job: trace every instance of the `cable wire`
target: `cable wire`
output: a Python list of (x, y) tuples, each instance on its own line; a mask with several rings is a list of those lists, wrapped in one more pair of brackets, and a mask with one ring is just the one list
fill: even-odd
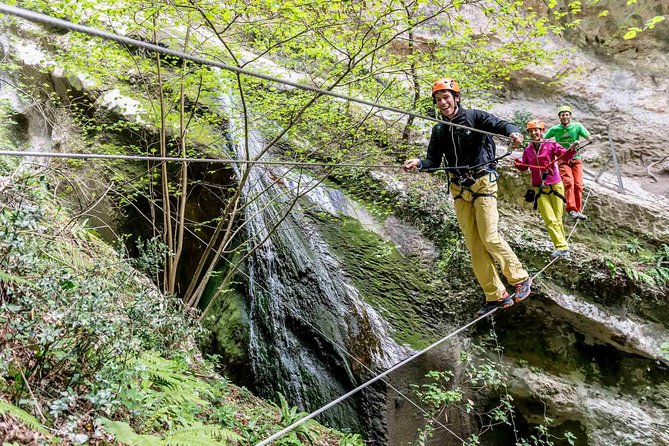
[(47, 152), (15, 151), (0, 150), (0, 156), (33, 157), (59, 158), (70, 159), (91, 159), (114, 160), (143, 161), (168, 162), (207, 163), (230, 164), (269, 165), (304, 167), (338, 167), (361, 168), (388, 168), (397, 169), (402, 167), (398, 165), (386, 164), (375, 165), (371, 164), (343, 163), (294, 162), (292, 161), (270, 161), (252, 160), (228, 158), (200, 158), (180, 157), (158, 156), (136, 155), (120, 155), (85, 153)]
[(324, 89), (303, 84), (274, 76), (248, 70), (180, 51), (141, 41), (124, 36), (49, 16), (41, 13), (0, 3), (0, 12), (25, 19), (30, 21), (77, 32), (114, 41), (123, 44), (145, 49), (149, 51), (168, 55), (193, 62), (197, 64), (210, 66), (272, 82), (278, 83), (356, 103), (429, 121), (441, 123), (457, 128), (465, 129), (475, 132), (496, 137), (507, 138), (509, 136), (473, 128), (465, 125), (457, 124), (398, 108), (380, 104), (349, 96), (340, 94)]
[[(436, 347), (457, 334), (474, 325), (480, 321), (495, 314), (501, 307), (496, 307), (491, 311), (478, 317), (439, 340), (415, 354), (409, 357), (345, 394), (318, 409), (262, 441), (254, 446), (264, 446), (286, 434), (305, 422), (315, 417), (344, 400), (410, 362), (430, 350)], [(532, 282), (548, 268), (560, 258), (556, 257), (548, 262), (540, 271), (531, 276)], [(570, 233), (568, 240), (570, 239), (580, 221), (577, 220)], [(585, 208), (592, 189), (589, 189), (588, 193), (584, 201), (583, 208)], [(514, 293), (508, 297), (512, 298), (516, 295)]]
[(497, 309), (496, 307), (494, 310), (479, 317), (461, 327), (439, 340), (415, 354), (396, 364), (390, 368), (338, 398), (325, 405), (302, 418), (264, 440), (254, 446), (264, 446), (286, 434), (305, 422), (315, 417), (344, 400), (374, 383), (380, 380), (401, 367), (434, 348), (483, 319), (493, 314)]

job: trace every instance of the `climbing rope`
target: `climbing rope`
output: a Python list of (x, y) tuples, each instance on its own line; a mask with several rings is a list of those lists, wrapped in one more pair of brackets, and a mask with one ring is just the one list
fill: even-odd
[(425, 172), (450, 171), (469, 171), (473, 170), (477, 168), (495, 164), (502, 159), (510, 155), (514, 152), (510, 151), (492, 160), (483, 162), (472, 166), (466, 165), (462, 166), (446, 166), (434, 168), (422, 168), (418, 171)]
[[(515, 164), (518, 165), (530, 168), (535, 168), (543, 171), (544, 170), (548, 169), (549, 166), (556, 163), (565, 156), (568, 154), (568, 150), (564, 153), (548, 163), (544, 166), (540, 165), (536, 165), (526, 164), (515, 160)], [(577, 150), (579, 150), (595, 141), (591, 140), (583, 144), (579, 144)], [(540, 142), (544, 142), (544, 140)], [(506, 156), (508, 155), (503, 155)]]

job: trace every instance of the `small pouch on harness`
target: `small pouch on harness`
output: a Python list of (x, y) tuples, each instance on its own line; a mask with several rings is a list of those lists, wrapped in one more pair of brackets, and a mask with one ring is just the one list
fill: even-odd
[(533, 203), (535, 200), (535, 190), (533, 189), (528, 189), (525, 194), (524, 197), (525, 201), (529, 203)]

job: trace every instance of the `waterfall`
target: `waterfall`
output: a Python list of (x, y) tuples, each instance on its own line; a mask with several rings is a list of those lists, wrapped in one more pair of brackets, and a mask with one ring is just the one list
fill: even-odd
[[(7, 100), (11, 105), (13, 110), (26, 116), (28, 125), (27, 131), (29, 138), (27, 152), (50, 152), (52, 148), (51, 130), (44, 106), (34, 99), (30, 102), (27, 98), (19, 96), (20, 89), (15, 80), (10, 78), (5, 72), (0, 72), (0, 100)], [(45, 56), (35, 45), (31, 44), (18, 47), (12, 45), (10, 39), (3, 34), (0, 38), (0, 52), (3, 57), (10, 53), (14, 53), (26, 64), (38, 64)], [(43, 157), (27, 156), (22, 159), (22, 168), (48, 165), (49, 160)], [(25, 91), (20, 92), (25, 95)]]
[[(375, 220), (363, 208), (347, 198), (342, 192), (322, 185), (312, 176), (282, 167), (237, 166), (238, 175), (243, 168), (250, 168), (249, 178), (244, 186), (246, 235), (250, 248), (265, 240), (248, 260), (248, 285), (250, 304), (250, 354), (257, 389), (265, 396), (274, 398), (277, 391), (282, 392), (290, 403), (304, 410), (313, 410), (345, 393), (371, 375), (367, 369), (385, 369), (410, 354), (409, 349), (398, 345), (391, 337), (389, 325), (367, 304), (363, 302), (357, 289), (346, 275), (344, 266), (331, 250), (309, 214), (324, 212), (334, 216), (345, 216), (359, 220), (367, 227), (375, 228)], [(358, 415), (367, 404), (359, 397), (341, 403), (324, 414), (325, 419), (339, 426), (361, 431)], [(257, 131), (250, 130), (247, 150), (251, 158), (257, 155), (265, 143)], [(233, 122), (230, 129), (233, 140), (238, 140), (240, 134)], [(242, 157), (241, 144), (236, 144), (237, 157)], [(283, 219), (274, 232), (269, 233), (280, 219)], [(270, 159), (266, 153), (262, 159)]]

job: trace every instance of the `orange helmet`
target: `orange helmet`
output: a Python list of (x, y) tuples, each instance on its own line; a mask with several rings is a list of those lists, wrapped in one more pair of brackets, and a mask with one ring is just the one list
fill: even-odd
[(455, 79), (443, 78), (435, 81), (432, 87), (432, 97), (437, 91), (444, 90), (449, 90), (459, 95), (460, 91), (458, 83)]
[(534, 120), (530, 120), (527, 124), (527, 130), (533, 129), (537, 128), (541, 130), (545, 130), (545, 126), (544, 122), (538, 119), (532, 119)]

